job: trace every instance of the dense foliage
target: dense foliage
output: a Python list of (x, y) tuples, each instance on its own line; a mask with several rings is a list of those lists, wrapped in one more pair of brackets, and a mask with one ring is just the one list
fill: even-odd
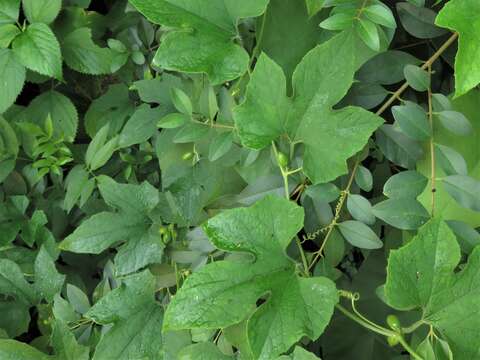
[(0, 0), (0, 360), (219, 359), (361, 359), (471, 360), (480, 358), (480, 124), (480, 35), (480, 1), (470, 0), (115, 0)]

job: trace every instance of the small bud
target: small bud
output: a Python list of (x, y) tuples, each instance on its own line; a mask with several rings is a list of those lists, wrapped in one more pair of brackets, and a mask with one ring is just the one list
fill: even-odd
[(401, 325), (399, 320), (397, 316), (393, 315), (388, 315), (386, 319), (388, 326), (393, 330), (397, 332), (400, 332), (401, 330)]
[(285, 168), (288, 164), (288, 158), (284, 153), (280, 152), (278, 152), (277, 159), (279, 165), (283, 168)]
[(183, 154), (182, 159), (183, 160), (188, 161), (186, 160), (191, 160), (193, 157), (193, 153), (191, 152), (187, 152)]
[(387, 341), (389, 345), (389, 346), (393, 347), (397, 345), (399, 342), (399, 335), (392, 335), (387, 337)]

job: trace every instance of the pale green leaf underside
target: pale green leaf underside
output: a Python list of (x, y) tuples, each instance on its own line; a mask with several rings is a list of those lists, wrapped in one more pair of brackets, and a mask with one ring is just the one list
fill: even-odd
[(0, 339), (0, 358), (3, 360), (18, 360), (22, 359), (29, 360), (53, 360), (54, 358), (43, 353), (31, 346), (21, 342), (15, 340), (7, 339)]
[(480, 3), (476, 0), (451, 0), (445, 5), (436, 18), (436, 24), (443, 27), (459, 32), (459, 46), (455, 62), (455, 96), (457, 97), (466, 93), (480, 83), (480, 63), (478, 60), (480, 57)]
[[(234, 262), (222, 261), (212, 263), (190, 276), (173, 299), (165, 315), (165, 329), (204, 328), (213, 328), (224, 327), (238, 323), (249, 316), (257, 301), (262, 295), (269, 294), (267, 301), (263, 304), (249, 317), (247, 331), (251, 349), (256, 358), (269, 359), (279, 355), (286, 350), (303, 336), (315, 339), (322, 333), (332, 314), (334, 305), (338, 300), (334, 284), (326, 278), (300, 278), (296, 275), (294, 262), (285, 256), (285, 248), (303, 225), (303, 212), (298, 206), (284, 199), (268, 196), (251, 207), (225, 211), (207, 222), (205, 229), (213, 244), (222, 250), (249, 252), (256, 258), (253, 262), (245, 261)], [(296, 306), (298, 310), (294, 314), (288, 310)]]
[(192, 1), (178, 0), (129, 0), (133, 5), (152, 22), (178, 29), (163, 38), (154, 60), (155, 64), (170, 70), (175, 70), (194, 73), (207, 73), (212, 83), (217, 84), (234, 79), (242, 74), (247, 70), (249, 57), (245, 50), (231, 41), (237, 34), (236, 24), (240, 18), (259, 16), (264, 10), (269, 0), (251, 0), (240, 2), (233, 0), (214, 0), (207, 2), (196, 0)]
[(460, 249), (455, 237), (449, 227), (441, 219), (433, 219), (420, 229), (417, 236), (400, 249), (391, 251), (387, 271), (387, 281), (385, 287), (385, 294), (390, 305), (401, 310), (407, 310), (415, 308), (421, 308), (423, 313), (423, 321), (434, 326), (449, 342), (455, 359), (464, 360), (476, 358), (480, 355), (480, 341), (475, 330), (480, 327), (480, 307), (478, 300), (480, 293), (480, 276), (478, 270), (480, 263), (480, 246), (474, 249), (469, 258), (467, 265), (458, 273), (454, 272), (460, 260)]

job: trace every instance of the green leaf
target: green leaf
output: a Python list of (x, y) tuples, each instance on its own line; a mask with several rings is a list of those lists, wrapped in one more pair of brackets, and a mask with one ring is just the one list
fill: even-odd
[(307, 11), (309, 16), (311, 17), (315, 15), (322, 9), (325, 2), (325, 0), (306, 0)]
[(386, 200), (377, 204), (373, 207), (373, 211), (374, 215), (390, 225), (403, 230), (413, 230), (418, 228), (428, 220), (430, 216), (425, 208), (416, 200), (408, 198), (401, 198), (397, 199), (392, 199)]
[(415, 171), (403, 171), (389, 178), (385, 184), (384, 183), (383, 193), (390, 198), (400, 199), (401, 198), (416, 198), (423, 192), (426, 187), (428, 183), (428, 179), (421, 174)]
[(13, 52), (9, 49), (0, 49), (0, 82), (2, 85), (2, 95), (0, 98), (0, 114), (6, 111), (15, 101), (22, 89), (25, 81), (25, 67), (19, 63)]
[[(348, 107), (334, 112), (330, 108), (343, 97), (353, 81), (354, 61), (350, 55), (353, 45), (353, 35), (346, 33), (342, 33), (316, 47), (308, 53), (297, 67), (293, 76), (293, 86), (295, 95), (290, 106), (287, 98), (282, 97), (285, 87), (285, 78), (279, 67), (264, 55), (260, 60), (260, 67), (255, 69), (251, 84), (247, 91), (247, 101), (235, 109), (234, 116), (242, 142), (246, 145), (257, 149), (266, 146), (283, 133), (287, 133), (297, 141), (305, 143), (305, 151), (303, 168), (307, 176), (316, 184), (330, 181), (347, 172), (346, 160), (361, 150), (374, 130), (383, 122), (378, 116), (356, 107)], [(331, 150), (333, 148), (339, 149), (333, 155)], [(329, 72), (322, 71), (327, 67), (331, 68)], [(268, 86), (263, 86), (268, 79)]]
[(450, 345), (454, 359), (464, 360), (477, 358), (480, 346), (480, 339), (469, 329), (475, 329), (480, 326), (479, 305), (476, 300), (479, 295), (479, 284), (478, 268), (480, 260), (480, 247), (475, 248), (469, 258), (468, 262), (460, 272), (456, 271), (460, 258), (460, 250), (454, 235), (447, 225), (441, 219), (433, 219), (420, 229), (417, 236), (400, 249), (391, 251), (388, 264), (385, 292), (389, 304), (399, 310), (404, 310), (420, 308), (422, 312), (422, 322), (434, 327)]
[(461, 221), (453, 220), (448, 220), (446, 222), (450, 228), (455, 234), (463, 252), (469, 255), (477, 245), (480, 245), (480, 233), (469, 225)]
[(30, 23), (36, 23), (38, 22), (48, 24), (52, 22), (56, 18), (60, 11), (62, 4), (62, 0), (22, 0), (23, 10), (25, 15), (27, 19)]
[(7, 122), (4, 118), (0, 116), (0, 138), (3, 148), (0, 154), (2, 155), (2, 159), (11, 157), (16, 158), (19, 150), (19, 143), (15, 132), (9, 122)]
[(443, 178), (442, 182), (446, 191), (462, 206), (466, 208), (470, 209), (474, 211), (480, 212), (480, 181), (474, 179), (474, 178), (464, 175), (454, 175)]
[(407, 101), (404, 105), (392, 107), (392, 113), (401, 130), (407, 135), (413, 139), (423, 141), (430, 139), (432, 134), (431, 127), (428, 121), (426, 112), (422, 107), (413, 102)]
[(380, 40), (378, 31), (377, 27), (374, 22), (368, 20), (360, 19), (356, 23), (356, 28), (357, 32), (362, 40), (368, 47), (374, 51), (380, 51)]
[[(480, 119), (478, 109), (478, 104), (480, 100), (480, 91), (476, 90), (472, 90), (469, 94), (453, 100), (453, 109), (462, 113), (470, 120), (474, 131), (469, 136), (465, 136), (461, 138), (437, 124), (434, 128), (434, 138), (436, 143), (447, 146), (460, 154), (466, 162), (467, 174), (463, 174), (459, 173), (459, 175), (468, 175), (480, 182), (480, 153), (478, 145), (478, 141), (480, 134)], [(441, 216), (446, 220), (460, 220), (469, 224), (474, 227), (480, 227), (480, 219), (477, 212), (468, 209), (463, 207), (454, 200), (446, 191), (443, 182), (439, 181), (436, 183), (435, 202), (435, 215)], [(417, 163), (417, 169), (428, 178), (431, 178), (431, 171), (430, 154), (428, 149), (427, 155)], [(426, 208), (430, 210), (431, 204), (431, 196), (430, 187), (429, 185), (419, 199)], [(442, 169), (444, 168), (441, 156), (437, 160), (436, 177), (443, 177)], [(445, 175), (456, 175), (446, 172)]]
[(474, 0), (451, 0), (441, 10), (436, 19), (436, 25), (450, 29), (459, 33), (459, 46), (455, 61), (455, 96), (457, 97), (466, 93), (480, 83), (480, 66), (476, 60), (480, 52), (480, 45), (478, 41), (477, 35), (480, 30), (480, 25), (478, 21), (478, 14), (480, 11), (480, 3)]
[(101, 195), (108, 205), (119, 210), (117, 213), (103, 212), (96, 214), (84, 221), (74, 232), (64, 239), (60, 245), (62, 249), (78, 253), (89, 253), (98, 254), (115, 244), (125, 242), (120, 248), (115, 259), (118, 274), (131, 273), (151, 263), (161, 263), (164, 245), (157, 228), (153, 226), (148, 214), (152, 211), (159, 201), (158, 191), (149, 184), (145, 182), (140, 185), (122, 184), (116, 183), (112, 178), (101, 176), (97, 178)]
[(396, 24), (395, 19), (391, 11), (387, 6), (378, 4), (375, 4), (368, 6), (364, 9), (363, 14), (375, 23), (381, 25), (391, 28), (396, 28)]
[(320, 23), (320, 27), (324, 29), (333, 31), (346, 29), (352, 26), (353, 21), (355, 20), (353, 16), (350, 14), (341, 13), (337, 13), (329, 17), (325, 20)]
[(352, 245), (359, 248), (368, 249), (377, 249), (382, 248), (383, 244), (376, 234), (366, 225), (364, 223), (357, 221), (348, 220), (338, 224), (338, 227), (341, 233), (348, 242)]
[(417, 66), (413, 65), (406, 65), (404, 69), (404, 75), (407, 82), (412, 88), (418, 91), (425, 91), (429, 88), (430, 84), (430, 77), (428, 72)]
[(247, 70), (249, 57), (245, 50), (239, 46), (232, 43), (231, 39), (237, 36), (237, 24), (239, 19), (258, 16), (265, 11), (268, 0), (248, 0), (241, 3), (229, 1), (225, 4), (224, 0), (216, 0), (207, 4), (198, 0), (186, 2), (179, 0), (129, 0), (133, 5), (152, 22), (176, 29), (162, 37), (162, 41), (154, 59), (155, 65), (166, 69), (194, 73), (207, 73), (213, 85), (240, 77)]
[(137, 274), (131, 275), (122, 279), (122, 284), (102, 298), (84, 315), (101, 325), (112, 324), (113, 326), (103, 334), (93, 356), (93, 360), (100, 360), (112, 358), (123, 360), (138, 358), (154, 359), (158, 357), (162, 349), (162, 336), (160, 331), (163, 319), (163, 307), (155, 301), (156, 280), (148, 270)]
[(230, 132), (223, 132), (225, 133), (218, 134), (212, 141), (209, 148), (209, 153), (208, 155), (209, 161), (216, 161), (228, 152), (231, 148), (233, 144), (233, 134)]
[(279, 66), (265, 54), (263, 52), (258, 60), (251, 78), (248, 84), (245, 100), (241, 105), (234, 108), (234, 118), (243, 145), (255, 149), (260, 149), (270, 145), (272, 140), (278, 137), (283, 131), (283, 120), (289, 104), (286, 93), (286, 79), (281, 67)]
[(123, 128), (120, 134), (118, 146), (122, 148), (129, 147), (136, 144), (140, 144), (151, 138), (157, 131), (157, 124), (159, 119), (164, 115), (165, 111), (161, 108), (150, 108), (150, 106), (146, 104), (141, 104), (132, 115)]
[[(207, 234), (215, 246), (223, 250), (248, 252), (255, 256), (255, 260), (231, 261), (217, 261), (207, 265), (189, 276), (168, 307), (165, 316), (164, 330), (191, 328), (215, 328), (228, 326), (239, 322), (248, 317), (247, 334), (252, 352), (256, 358), (274, 358), (286, 350), (303, 336), (315, 339), (322, 333), (332, 314), (334, 304), (339, 300), (334, 284), (326, 278), (299, 278), (295, 272), (295, 263), (285, 256), (285, 250), (290, 241), (303, 226), (303, 212), (301, 208), (285, 199), (268, 196), (249, 208), (226, 210), (208, 221), (205, 227)], [(268, 292), (270, 295), (268, 300), (252, 313), (256, 301)], [(286, 310), (295, 304), (305, 304), (296, 308), (295, 313)], [(197, 316), (200, 308), (203, 312), (202, 317)]]
[(78, 28), (66, 36), (62, 42), (62, 51), (66, 64), (72, 69), (82, 73), (94, 75), (108, 74), (117, 70), (118, 66), (113, 66), (113, 52), (107, 48), (101, 48), (92, 41), (92, 36), (90, 28)]
[(319, 360), (320, 358), (304, 349), (299, 346), (296, 346), (292, 354), (288, 356), (284, 355), (277, 359), (280, 360), (285, 360), (289, 359), (294, 360)]
[(437, 161), (440, 165), (446, 175), (468, 175), (468, 169), (467, 164), (465, 160), (462, 155), (453, 149), (449, 147), (439, 144), (435, 144), (435, 153)]
[(400, 2), (396, 4), (398, 14), (402, 25), (408, 33), (418, 38), (425, 39), (438, 37), (445, 34), (445, 30), (438, 27), (434, 24), (436, 12), (427, 7), (417, 6), (404, 2)]
[(354, 219), (355, 219), (369, 225), (373, 225), (375, 222), (375, 217), (372, 211), (372, 207), (370, 203), (367, 199), (360, 195), (354, 194), (350, 194), (347, 199), (347, 206), (348, 210)]
[(178, 111), (186, 115), (192, 115), (192, 104), (189, 97), (182, 90), (178, 88), (172, 88), (171, 91), (171, 99), (173, 104)]
[(15, 25), (11, 24), (3, 24), (5, 25), (0, 25), (0, 48), (8, 48), (10, 44), (20, 32), (19, 28)]
[(203, 342), (188, 346), (181, 350), (178, 355), (178, 360), (228, 360), (233, 358), (223, 354), (216, 345), (210, 342)]
[(61, 138), (68, 142), (73, 142), (76, 136), (78, 125), (78, 114), (74, 105), (70, 99), (64, 95), (54, 90), (50, 90), (42, 93), (33, 100), (29, 105), (27, 110), (31, 120), (42, 128), (48, 116), (51, 117), (53, 124), (53, 133), (56, 138)]
[(19, 16), (20, 0), (0, 0), (0, 25), (7, 24), (12, 24), (16, 22)]
[(0, 259), (0, 293), (4, 295), (9, 295), (14, 296), (16, 300), (25, 304), (31, 304), (35, 303), (37, 298), (33, 286), (26, 281), (20, 267), (14, 262), (8, 259)]
[(71, 169), (65, 181), (66, 191), (64, 201), (64, 209), (69, 213), (80, 198), (83, 191), (89, 179), (89, 175), (84, 166), (80, 165), (76, 165), (73, 169)]
[(439, 119), (443, 127), (455, 134), (459, 136), (466, 136), (472, 133), (473, 129), (469, 121), (462, 113), (455, 111), (442, 111), (435, 115), (439, 117)]
[(54, 260), (42, 244), (35, 261), (35, 288), (40, 295), (49, 302), (52, 302), (55, 295), (61, 291), (65, 279), (65, 275), (60, 274), (56, 268)]
[[(67, 297), (71, 305), (75, 311), (82, 315), (86, 313), (91, 307), (90, 302), (86, 294), (82, 290), (75, 286), (71, 284), (67, 284), (66, 289)], [(57, 301), (57, 299), (54, 300)]]
[(383, 125), (377, 133), (376, 142), (380, 149), (387, 159), (407, 169), (413, 169), (415, 166), (417, 161), (423, 157), (424, 153), (422, 147), (419, 143), (408, 137), (399, 129), (391, 125)]
[(41, 352), (33, 347), (21, 342), (15, 340), (5, 339), (0, 339), (0, 358), (3, 360), (45, 360), (49, 360), (55, 359)]
[(189, 117), (183, 114), (179, 113), (170, 113), (159, 120), (156, 127), (169, 129), (173, 128), (177, 128), (185, 124), (189, 119)]
[(373, 187), (373, 178), (371, 173), (368, 169), (363, 166), (359, 165), (355, 174), (355, 183), (363, 190), (367, 192), (371, 191)]
[(27, 68), (40, 74), (53, 77), (59, 80), (63, 80), (62, 69), (62, 61), (59, 43), (54, 34), (48, 26), (42, 23), (35, 23), (28, 26), (26, 30), (16, 37), (12, 45), (13, 51), (21, 63)]
[(61, 321), (56, 320), (54, 325), (51, 340), (52, 338), (52, 344), (55, 350), (57, 357), (66, 360), (89, 360), (89, 348), (85, 346), (78, 344), (76, 338), (71, 332), (67, 325)]
[(115, 137), (107, 141), (98, 151), (98, 152), (93, 155), (91, 162), (89, 165), (90, 170), (92, 171), (96, 170), (105, 165), (112, 156), (115, 151), (119, 148), (119, 136), (115, 136)]

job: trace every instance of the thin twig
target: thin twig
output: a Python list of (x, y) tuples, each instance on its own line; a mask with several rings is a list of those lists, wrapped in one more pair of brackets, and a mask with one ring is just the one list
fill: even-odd
[[(432, 107), (432, 92), (431, 85), (429, 85), (428, 90), (428, 117), (431, 131), (431, 135), (429, 143), (430, 147), (431, 176), (431, 216), (434, 217), (435, 207), (436, 180), (435, 163), (434, 138), (433, 110)], [(427, 68), (431, 79), (432, 69), (430, 63)]]
[[(360, 164), (360, 158), (358, 157), (351, 172), (347, 185), (344, 191), (345, 196), (341, 196), (337, 204), (334, 218), (331, 223), (327, 227), (328, 231), (319, 250), (315, 254), (315, 256), (309, 266), (310, 271), (321, 256), (326, 243), (331, 235), (333, 229), (336, 225), (340, 214), (351, 186), (357, 170)], [(451, 37), (420, 67), (424, 70), (429, 68), (451, 44), (453, 44), (458, 37), (458, 33), (453, 33)], [(375, 114), (379, 116), (390, 107), (391, 104), (402, 95), (402, 94), (409, 86), (406, 81), (383, 105)]]

